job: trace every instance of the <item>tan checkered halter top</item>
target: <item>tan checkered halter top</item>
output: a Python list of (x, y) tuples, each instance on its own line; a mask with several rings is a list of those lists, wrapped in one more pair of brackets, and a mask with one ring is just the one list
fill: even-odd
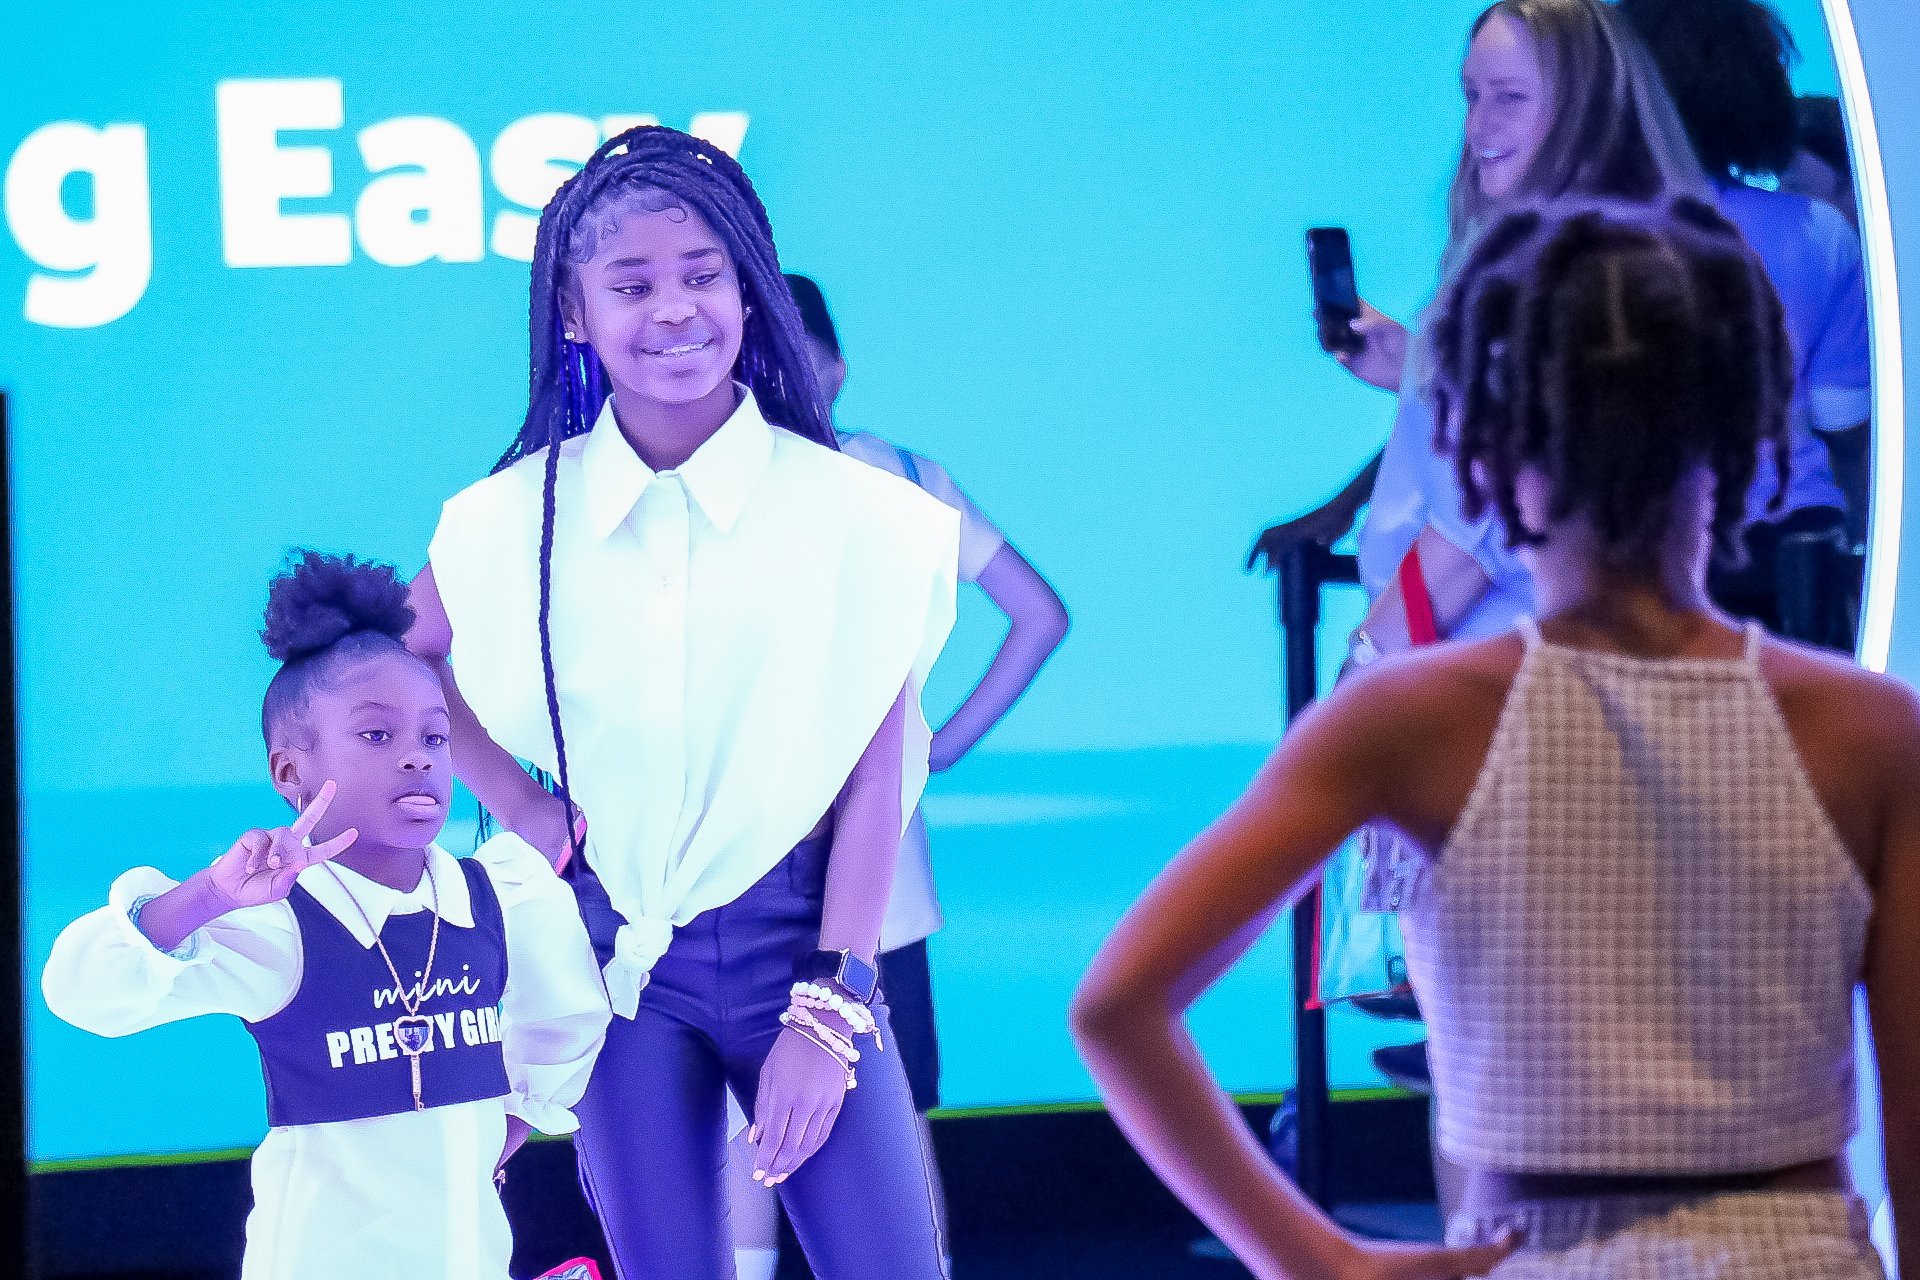
[(1861, 974), (1871, 893), (1813, 792), (1758, 663), (1760, 630), (1750, 629), (1743, 658), (1647, 660), (1548, 645), (1530, 618), (1521, 625), (1528, 645), (1480, 776), (1443, 851), (1422, 873), (1402, 914), (1409, 969), (1430, 1024), (1440, 1144), (1450, 1159), (1482, 1169), (1573, 1173), (1717, 1173), (1773, 1169), (1839, 1153), (1853, 1127), (1851, 993)]

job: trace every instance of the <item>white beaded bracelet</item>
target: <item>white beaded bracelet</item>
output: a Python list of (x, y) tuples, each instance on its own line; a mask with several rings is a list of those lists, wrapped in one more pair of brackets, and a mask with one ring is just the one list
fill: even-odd
[(853, 1067), (840, 1056), (839, 1052), (796, 1019), (790, 1010), (780, 1015), (780, 1022), (833, 1058), (845, 1071), (845, 1087), (849, 1091), (857, 1087), (857, 1078)]
[(819, 1033), (842, 1059), (850, 1065), (859, 1061), (861, 1056), (859, 1049), (849, 1037), (835, 1028), (818, 1020), (806, 1007), (796, 1005), (788, 1010), (791, 1021), (787, 1025), (797, 1024)]
[(845, 1021), (854, 1034), (874, 1034), (876, 1049), (884, 1050), (873, 1013), (868, 1007), (854, 1000), (850, 1000), (830, 988), (807, 982), (795, 982), (790, 993), (793, 1002), (803, 1007), (833, 1012)]

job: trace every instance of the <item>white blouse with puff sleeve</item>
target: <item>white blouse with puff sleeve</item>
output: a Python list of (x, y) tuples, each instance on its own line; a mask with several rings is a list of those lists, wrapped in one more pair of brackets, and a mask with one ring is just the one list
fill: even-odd
[[(308, 1277), (404, 1275), (452, 1280), (506, 1280), (512, 1240), (492, 1177), (511, 1113), (546, 1134), (577, 1129), (570, 1109), (583, 1093), (611, 1014), (571, 892), (536, 851), (513, 835), (501, 834), (475, 852), (500, 898), (509, 976), (502, 1000), (502, 1046), (511, 1092), (508, 1096), (366, 1119), (270, 1128), (252, 1160), (254, 1207), (248, 1221), (243, 1280), (304, 1280)], [(144, 866), (116, 879), (107, 904), (67, 926), (53, 946), (41, 983), (50, 1010), (81, 1029), (114, 1038), (202, 1014), (231, 1014), (257, 1023), (291, 1001), (304, 979), (300, 935), (292, 909), (284, 902), (237, 910), (210, 922), (170, 954), (157, 949), (129, 918), (137, 901), (174, 888), (175, 880)], [(389, 916), (428, 910), (431, 894), (426, 877), (410, 892), (393, 890), (337, 865), (309, 867), (297, 881), (365, 947)], [(436, 847), (430, 849), (441, 917), (456, 927), (474, 926), (466, 883), (453, 856)]]

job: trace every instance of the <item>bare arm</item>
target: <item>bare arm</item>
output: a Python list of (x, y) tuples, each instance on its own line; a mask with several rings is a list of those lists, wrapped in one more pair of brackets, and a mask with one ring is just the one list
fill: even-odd
[(571, 851), (559, 802), (523, 769), (517, 759), (493, 740), (460, 693), (450, 662), (452, 631), (429, 564), (410, 583), (409, 602), (415, 613), (415, 622), (405, 638), (409, 649), (434, 666), (441, 680), (451, 723), (452, 754), (457, 777), (502, 824), (540, 851), (557, 867), (563, 866)]
[[(841, 793), (826, 880), (819, 946), (826, 950), (847, 950), (872, 965), (898, 856), (902, 819), (901, 774), (907, 692), (903, 690), (859, 759)], [(781, 1031), (761, 1069), (750, 1140), (756, 1145), (754, 1178), (769, 1187), (777, 1186), (816, 1151), (833, 1129), (848, 1088), (847, 1065), (790, 1025)], [(852, 1026), (836, 1014), (821, 1015), (845, 1034), (853, 1034)], [(882, 1052), (876, 1035), (870, 1051)]]
[(1009, 619), (1010, 628), (983, 676), (956, 711), (933, 736), (929, 767), (937, 773), (951, 767), (1000, 721), (1031, 684), (1039, 670), (1065, 637), (1070, 622), (1063, 602), (1044, 577), (1010, 544), (1002, 545), (979, 575), (978, 584)]
[(856, 764), (839, 798), (823, 903), (820, 948), (827, 950), (848, 950), (871, 964), (877, 952), (880, 932), (899, 855), (902, 816), (901, 775), (907, 692), (902, 691)]
[(1879, 1067), (1887, 1176), (1897, 1242), (1898, 1271), (1912, 1275), (1920, 1265), (1920, 980), (1920, 830), (1920, 719), (1909, 702), (1904, 748), (1890, 773), (1891, 792), (1875, 868), (1875, 906), (1865, 972), (1871, 1025)]
[[(1422, 572), (1432, 602), (1436, 627), (1440, 638), (1448, 638), (1464, 621), (1492, 586), (1492, 580), (1473, 557), (1461, 550), (1430, 526), (1422, 529), (1414, 544), (1419, 554)], [(1396, 577), (1372, 604), (1362, 625), (1383, 653), (1399, 652), (1411, 647), (1404, 599)]]
[(1505, 1246), (1459, 1251), (1364, 1245), (1348, 1236), (1302, 1195), (1266, 1156), (1231, 1100), (1213, 1079), (1183, 1023), (1186, 1010), (1244, 950), (1267, 920), (1294, 897), (1341, 839), (1357, 826), (1383, 813), (1393, 770), (1382, 765), (1382, 743), (1407, 731), (1389, 712), (1395, 699), (1377, 694), (1382, 672), (1364, 675), (1304, 715), (1238, 802), (1179, 855), (1124, 917), (1093, 963), (1074, 999), (1071, 1016), (1074, 1035), (1116, 1121), (1159, 1176), (1259, 1277), (1438, 1277), (1480, 1273), (1507, 1253)]

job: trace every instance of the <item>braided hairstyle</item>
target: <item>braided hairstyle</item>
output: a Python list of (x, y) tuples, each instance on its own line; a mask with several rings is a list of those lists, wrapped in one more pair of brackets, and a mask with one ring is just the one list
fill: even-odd
[(1442, 291), (1428, 335), (1440, 449), (1453, 451), (1469, 517), (1497, 509), (1511, 546), (1540, 545), (1543, 535), (1526, 527), (1516, 503), (1515, 478), (1523, 466), (1539, 468), (1550, 482), (1549, 520), (1580, 514), (1591, 520), (1611, 564), (1643, 567), (1656, 557), (1671, 520), (1675, 490), (1689, 469), (1705, 463), (1717, 481), (1712, 529), (1716, 550), (1735, 563), (1760, 448), (1769, 448), (1784, 478), (1788, 467), (1787, 412), (1794, 377), (1782, 309), (1763, 267), (1735, 227), (1706, 202), (1684, 197), (1663, 208), (1568, 202), (1524, 207), (1502, 217), (1476, 242)]
[(282, 739), (287, 723), (303, 714), (311, 690), (325, 686), (341, 666), (389, 653), (412, 657), (403, 640), (416, 615), (408, 603), (408, 590), (393, 566), (304, 550), (292, 553), (289, 565), (271, 580), (261, 636), (270, 656), (282, 665), (269, 684), (262, 708), (262, 733), (270, 748)]
[(538, 624), (547, 709), (555, 745), (558, 795), (571, 805), (567, 758), (556, 685), (550, 633), (552, 559), (559, 444), (589, 431), (611, 393), (607, 375), (591, 346), (567, 338), (560, 301), (576, 265), (589, 261), (612, 219), (627, 209), (657, 212), (678, 208), (700, 216), (721, 241), (736, 270), (747, 311), (734, 377), (749, 387), (765, 419), (826, 447), (838, 449), (831, 419), (807, 354), (802, 320), (780, 269), (768, 215), (743, 169), (720, 148), (682, 132), (658, 126), (640, 126), (608, 140), (555, 192), (539, 219), (531, 270), (529, 407), (519, 433), (494, 467), (495, 472), (544, 452), (544, 482), (539, 571)]

